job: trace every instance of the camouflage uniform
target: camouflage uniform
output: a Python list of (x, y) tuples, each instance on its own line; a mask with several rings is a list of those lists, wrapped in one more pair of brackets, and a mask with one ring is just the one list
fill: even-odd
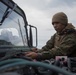
[(70, 23), (68, 23), (68, 21), (67, 16), (63, 13), (58, 13), (54, 15), (52, 19), (52, 25), (54, 21), (57, 22), (59, 22), (63, 24), (64, 25), (66, 25), (64, 29), (63, 28), (62, 32), (58, 33), (60, 34), (56, 33), (52, 36), (50, 40), (47, 41), (46, 45), (42, 47), (43, 48), (39, 50), (38, 53), (39, 54), (37, 58), (38, 59), (47, 59), (54, 58), (56, 56), (67, 56), (72, 57), (76, 56), (76, 31), (74, 26)]
[(42, 59), (46, 59), (51, 58), (57, 56), (67, 56), (71, 57), (76, 56), (76, 30), (75, 30), (73, 25), (72, 24), (68, 24), (70, 25), (67, 25), (65, 29), (60, 33), (62, 34), (58, 34), (56, 33), (51, 37), (50, 41), (49, 39), (48, 41), (44, 47), (42, 47), (42, 49), (38, 51), (39, 55), (41, 55), (40, 59), (42, 56)]

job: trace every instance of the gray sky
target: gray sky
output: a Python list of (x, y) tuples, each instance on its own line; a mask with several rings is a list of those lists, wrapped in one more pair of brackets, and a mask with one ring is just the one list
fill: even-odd
[(53, 15), (58, 12), (62, 12), (66, 13), (66, 14), (68, 17), (69, 22), (73, 24), (75, 27), (76, 25), (76, 20), (75, 22), (76, 18), (76, 0), (12, 0), (16, 2), (14, 3), (17, 3), (24, 11), (26, 15), (28, 23), (32, 25), (37, 27), (38, 29), (38, 48), (40, 48), (45, 45), (46, 42), (49, 38), (50, 40), (50, 37), (55, 33), (55, 29), (54, 31), (53, 27), (51, 23), (51, 20)]

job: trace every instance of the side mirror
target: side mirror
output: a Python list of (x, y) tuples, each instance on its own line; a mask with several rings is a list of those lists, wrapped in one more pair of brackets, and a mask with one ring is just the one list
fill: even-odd
[(35, 26), (29, 25), (27, 26), (29, 26), (28, 29), (29, 27), (28, 32), (28, 38), (29, 46), (32, 47), (37, 47), (38, 44), (37, 39), (37, 28)]

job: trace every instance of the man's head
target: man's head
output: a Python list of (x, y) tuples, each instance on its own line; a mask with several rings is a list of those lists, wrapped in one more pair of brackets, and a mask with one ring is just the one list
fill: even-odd
[(66, 14), (62, 12), (58, 12), (60, 13), (55, 13), (57, 14), (53, 15), (52, 19), (52, 23), (54, 27), (57, 32), (61, 32), (67, 25), (68, 23), (68, 19)]

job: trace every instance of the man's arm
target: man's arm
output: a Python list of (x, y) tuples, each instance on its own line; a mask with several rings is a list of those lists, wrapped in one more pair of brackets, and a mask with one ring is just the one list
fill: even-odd
[(53, 47), (55, 48), (50, 49), (47, 51), (42, 52), (41, 54), (41, 58), (44, 59), (54, 58), (56, 56), (63, 56), (61, 55), (66, 56), (72, 56), (76, 55), (76, 35), (72, 36), (74, 35), (70, 35), (64, 39), (63, 40), (61, 43), (58, 47)]
[(46, 45), (41, 48), (43, 49), (39, 49), (38, 52), (48, 51), (48, 50), (53, 48), (54, 46), (55, 34), (46, 42)]

